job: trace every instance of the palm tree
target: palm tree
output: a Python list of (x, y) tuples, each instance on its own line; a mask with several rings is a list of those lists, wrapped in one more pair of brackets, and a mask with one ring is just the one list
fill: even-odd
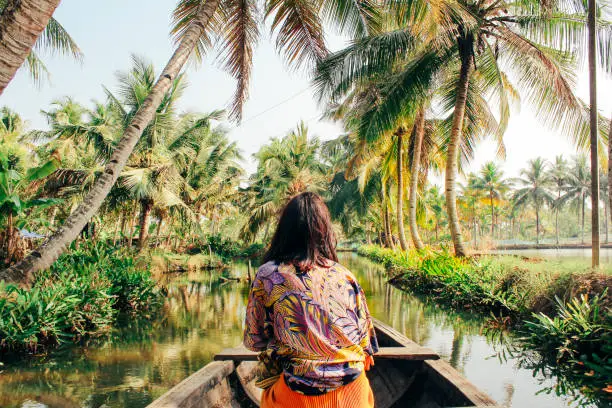
[(250, 210), (249, 218), (243, 229), (243, 234), (252, 239), (257, 235), (262, 227), (268, 225), (271, 220), (291, 197), (305, 191), (323, 192), (331, 180), (327, 178), (325, 169), (319, 158), (321, 143), (317, 137), (309, 137), (307, 126), (302, 121), (295, 129), (282, 138), (273, 138), (269, 144), (263, 146), (254, 156), (258, 161), (258, 167), (256, 172), (251, 178), (251, 184), (247, 190), (248, 202), (247, 206)]
[(425, 192), (425, 205), (426, 211), (430, 214), (428, 218), (433, 222), (435, 237), (435, 241), (438, 242), (439, 240), (439, 229), (444, 216), (444, 197), (438, 186), (434, 185)]
[(495, 224), (495, 211), (494, 199), (500, 200), (509, 187), (508, 181), (503, 178), (503, 171), (493, 162), (485, 163), (480, 172), (480, 176), (475, 181), (475, 187), (487, 193), (489, 197), (491, 220), (491, 237), (494, 238)]
[(469, 215), (470, 225), (471, 223), (473, 232), (472, 233), (475, 248), (477, 246), (478, 228), (478, 217), (479, 203), (484, 200), (483, 190), (480, 186), (480, 179), (476, 174), (470, 173), (467, 177), (467, 184), (462, 189), (461, 199), (465, 208)]
[[(231, 0), (181, 0), (175, 10), (173, 29), (177, 44), (176, 49), (138, 111), (132, 118), (105, 169), (85, 198), (81, 206), (72, 213), (61, 228), (21, 262), (0, 273), (0, 280), (17, 281), (28, 281), (33, 272), (50, 266), (75, 238), (100, 207), (120, 175), (141, 135), (153, 118), (165, 95), (171, 87), (192, 54), (197, 58), (202, 57), (211, 41), (213, 35), (218, 35), (223, 41), (215, 42), (221, 44), (225, 66), (239, 81), (232, 109), (233, 115), (239, 119), (243, 100), (247, 96), (252, 60), (253, 46), (258, 39), (257, 10), (254, 2), (238, 2)], [(375, 32), (378, 22), (377, 6), (369, 1), (347, 3), (333, 0), (328, 2), (302, 3), (275, 1), (266, 2), (266, 17), (273, 16), (272, 28), (277, 31), (276, 47), (284, 51), (289, 62), (296, 64), (320, 59), (326, 53), (320, 16), (324, 13), (348, 33), (358, 37)], [(37, 31), (33, 29), (28, 42), (22, 48), (10, 44), (0, 55), (17, 55), (12, 64), (7, 68), (0, 67), (0, 91), (4, 88), (18, 67), (24, 60), (44, 26)], [(34, 2), (21, 0), (22, 7), (2, 15), (1, 25), (5, 32), (14, 32), (19, 24), (13, 17), (22, 13), (31, 13)], [(46, 23), (58, 1), (37, 5)]]
[(604, 209), (604, 221), (605, 239), (605, 243), (609, 242), (608, 214), (609, 210), (609, 191), (608, 174), (600, 170), (599, 180), (600, 184), (600, 194)]
[(559, 245), (559, 213), (562, 208), (561, 194), (565, 189), (567, 181), (569, 169), (566, 161), (561, 154), (555, 158), (555, 160), (549, 170), (549, 177), (557, 192), (557, 197), (554, 202), (555, 220), (555, 227), (556, 245)]
[(410, 185), (409, 208), (409, 223), (411, 235), (414, 245), (417, 250), (421, 250), (425, 247), (422, 241), (418, 230), (417, 219), (417, 199), (420, 174), (420, 166), (422, 159), (422, 153), (424, 152), (423, 143), (425, 135), (425, 127), (426, 125), (424, 109), (419, 110), (415, 119), (412, 135), (412, 144), (413, 146), (411, 158)]
[(596, 0), (588, 0), (588, 55), (589, 77), (590, 116), (590, 143), (591, 165), (591, 193), (592, 215), (591, 219), (592, 227), (592, 265), (594, 268), (599, 266), (600, 260), (600, 236), (599, 213), (600, 198), (599, 197), (599, 167), (598, 146), (599, 142), (598, 125), (597, 94), (596, 76), (597, 68), (597, 16), (596, 18), (597, 11)]
[(46, 208), (58, 204), (58, 200), (41, 197), (36, 194), (36, 183), (53, 173), (59, 164), (57, 158), (53, 157), (39, 165), (36, 158), (26, 146), (23, 139), (25, 133), (24, 124), (19, 115), (5, 107), (0, 110), (0, 218), (5, 226), (4, 234), (0, 234), (2, 238), (1, 246), (6, 264), (10, 264), (16, 259), (15, 252), (18, 239), (18, 231), (15, 227), (19, 218), (23, 219), (26, 214), (31, 214), (32, 209), (39, 208)]
[(36, 72), (36, 65), (32, 63), (32, 49), (47, 26), (55, 10), (59, 4), (61, 0), (0, 0), (0, 96), (26, 59), (30, 58), (31, 71)]
[(591, 193), (591, 187), (590, 170), (588, 165), (586, 156), (581, 155), (576, 157), (567, 179), (567, 183), (565, 193), (561, 198), (561, 203), (573, 202), (579, 210), (579, 222), (581, 216), (581, 242), (584, 243), (586, 200)]
[(513, 200), (516, 207), (523, 207), (530, 204), (534, 206), (536, 217), (536, 243), (539, 244), (540, 234), (540, 211), (543, 205), (548, 204), (553, 202), (554, 198), (549, 190), (551, 182), (546, 169), (547, 165), (544, 159), (539, 157), (529, 161), (527, 169), (522, 169), (520, 173), (521, 177), (515, 180), (520, 187), (514, 194)]
[[(416, 1), (404, 6), (395, 4), (392, 12), (397, 12), (405, 24), (398, 29), (356, 41), (346, 49), (332, 55), (319, 65), (316, 81), (321, 96), (334, 100), (342, 97), (353, 86), (374, 77), (385, 77), (386, 85), (377, 102), (363, 119), (361, 129), (367, 139), (394, 128), (396, 119), (424, 96), (440, 78), (455, 72), (454, 86), (447, 96), (453, 98), (453, 114), (448, 143), (445, 189), (451, 232), (456, 254), (465, 255), (456, 207), (455, 187), (460, 149), (464, 147), (466, 130), (479, 127), (470, 125), (470, 115), (487, 108), (485, 104), (475, 109), (474, 87), (483, 87), (499, 98), (500, 120), (497, 134), (502, 135), (508, 120), (510, 95), (517, 95), (502, 67), (513, 73), (529, 101), (536, 106), (538, 117), (557, 129), (562, 129), (585, 146), (588, 139), (584, 104), (573, 94), (571, 83), (565, 76), (567, 61), (550, 48), (572, 48), (575, 31), (586, 25), (583, 15), (555, 10), (554, 16), (545, 15), (538, 2), (522, 2), (516, 3), (460, 0), (434, 2)], [(600, 29), (601, 44), (609, 43), (610, 33)], [(477, 66), (479, 75), (473, 75)], [(556, 27), (553, 35), (550, 27)], [(612, 59), (606, 53), (606, 61)]]

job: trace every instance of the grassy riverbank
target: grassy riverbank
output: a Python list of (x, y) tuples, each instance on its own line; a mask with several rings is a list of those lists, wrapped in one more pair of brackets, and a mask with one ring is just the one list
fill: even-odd
[(129, 249), (111, 246), (103, 242), (93, 243), (84, 242), (59, 258), (51, 268), (35, 275), (31, 287), (27, 288), (0, 282), (0, 353), (12, 353), (16, 355), (43, 352), (63, 344), (78, 343), (107, 335), (116, 327), (119, 314), (129, 314), (138, 319), (150, 319), (164, 302), (154, 274), (223, 268), (234, 258), (248, 259), (260, 256), (263, 246), (259, 244), (241, 245), (233, 241), (213, 236), (178, 253), (160, 249), (139, 253)]
[(30, 288), (24, 288), (0, 282), (0, 352), (29, 353), (39, 353), (62, 344), (79, 342), (106, 335), (112, 330), (120, 313), (127, 313), (142, 318), (149, 318), (156, 312), (162, 300), (150, 271), (148, 263), (126, 250), (99, 245), (89, 244), (65, 254), (48, 270), (36, 275)]
[[(538, 359), (557, 370), (556, 374), (568, 379), (565, 383), (578, 385), (582, 393), (593, 400), (607, 402), (612, 394), (612, 384), (608, 383), (612, 375), (612, 303), (608, 294), (612, 285), (612, 276), (608, 273), (593, 273), (587, 268), (570, 263), (564, 266), (559, 263), (542, 260), (508, 256), (483, 256), (467, 259), (458, 259), (445, 252), (426, 251), (422, 252), (411, 251), (403, 253), (375, 246), (364, 246), (359, 249), (359, 254), (382, 263), (388, 271), (391, 283), (404, 290), (426, 295), (434, 300), (454, 308), (461, 308), (493, 315), (489, 326), (498, 330), (512, 328), (523, 348), (538, 351)], [(556, 390), (561, 393), (567, 390)]]

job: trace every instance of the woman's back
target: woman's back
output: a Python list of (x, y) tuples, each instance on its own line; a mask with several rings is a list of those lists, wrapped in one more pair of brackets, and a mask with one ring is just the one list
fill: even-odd
[(378, 350), (373, 327), (367, 308), (364, 294), (351, 272), (337, 263), (336, 242), (330, 214), (322, 198), (314, 193), (306, 192), (293, 197), (284, 208), (261, 267), (254, 280), (247, 308), (244, 343), (251, 350), (260, 351), (260, 372), (258, 385), (265, 390), (262, 396), (262, 408), (366, 408), (373, 408), (373, 394), (365, 373), (372, 361), (372, 355)]
[(265, 371), (261, 385), (265, 388), (267, 380), (273, 383), (284, 370), (286, 383), (292, 389), (307, 395), (316, 395), (333, 390), (354, 380), (363, 372), (366, 358), (374, 353), (377, 348), (372, 324), (367, 308), (364, 294), (352, 273), (339, 264), (330, 261), (328, 267), (318, 266), (300, 274), (293, 265), (268, 262), (260, 268), (255, 278), (247, 312), (247, 325), (245, 332), (245, 345), (252, 349), (266, 351), (263, 359)]

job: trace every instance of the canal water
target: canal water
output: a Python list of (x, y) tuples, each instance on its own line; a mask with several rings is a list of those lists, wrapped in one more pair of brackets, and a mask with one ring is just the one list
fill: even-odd
[[(121, 327), (110, 339), (80, 348), (72, 348), (26, 361), (4, 363), (0, 368), (0, 407), (13, 408), (73, 407), (98, 408), (137, 408), (144, 407), (180, 381), (210, 362), (214, 354), (241, 341), (248, 285), (232, 281), (220, 282), (218, 272), (192, 272), (167, 279), (168, 294), (163, 314), (153, 322), (142, 322), (126, 319)], [(352, 253), (342, 253), (340, 261), (354, 272), (367, 294), (371, 313), (422, 345), (432, 348), (476, 385), (504, 406), (513, 407), (559, 408), (568, 406), (568, 399), (540, 391), (554, 385), (555, 381), (540, 374), (534, 376), (532, 370), (523, 368), (517, 359), (497, 359), (500, 347), (483, 335), (483, 321), (477, 317), (450, 313), (387, 285), (381, 267)], [(248, 270), (245, 265), (235, 264), (228, 273), (235, 277), (245, 277)]]

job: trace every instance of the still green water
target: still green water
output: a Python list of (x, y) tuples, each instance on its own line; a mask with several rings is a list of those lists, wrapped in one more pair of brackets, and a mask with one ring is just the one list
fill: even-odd
[[(168, 293), (165, 308), (159, 319), (145, 323), (127, 320), (111, 339), (94, 346), (67, 349), (48, 356), (19, 362), (5, 363), (0, 372), (0, 407), (38, 407), (137, 408), (144, 407), (180, 381), (206, 364), (220, 350), (240, 343), (248, 289), (247, 283), (220, 282), (217, 272), (198, 272), (167, 278)], [(341, 262), (353, 271), (366, 292), (371, 313), (421, 344), (435, 350), (477, 386), (505, 406), (550, 408), (567, 406), (567, 399), (537, 392), (554, 384), (554, 380), (541, 374), (534, 376), (531, 370), (519, 367), (519, 361), (512, 359), (501, 361), (493, 355), (501, 348), (481, 335), (483, 321), (473, 316), (449, 313), (387, 285), (381, 267), (354, 254), (342, 253)], [(236, 277), (246, 277), (247, 265), (235, 264), (229, 273)]]

